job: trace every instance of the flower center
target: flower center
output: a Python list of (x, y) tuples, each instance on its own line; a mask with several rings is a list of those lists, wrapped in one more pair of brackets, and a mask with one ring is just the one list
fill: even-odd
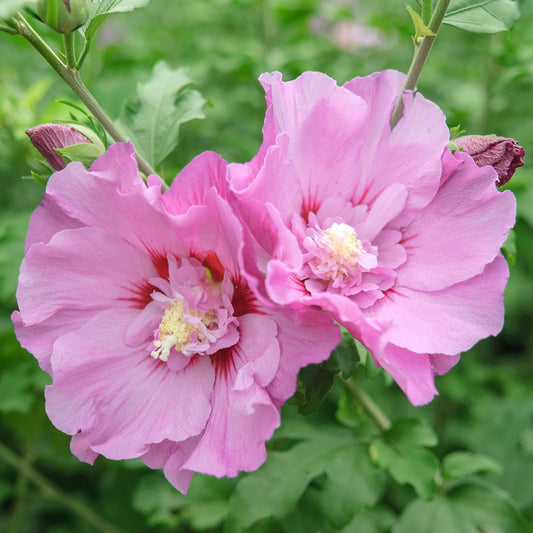
[(362, 243), (357, 239), (355, 229), (344, 223), (333, 223), (330, 227), (325, 230), (322, 234), (315, 237), (315, 241), (318, 247), (329, 252), (329, 263), (345, 264), (352, 268), (356, 266), (358, 262), (359, 254), (363, 247)]
[[(317, 232), (312, 238), (314, 245), (313, 258), (309, 261), (309, 265), (316, 276), (322, 279), (327, 279), (331, 280), (344, 279), (354, 274), (360, 262), (366, 263), (367, 254), (364, 249), (363, 243), (358, 239), (354, 228), (344, 223), (334, 223), (329, 227), (322, 231)], [(374, 266), (375, 257), (371, 256), (374, 260), (370, 266)], [(368, 265), (360, 265), (365, 267)]]
[(239, 340), (238, 320), (234, 315), (234, 310), (231, 302), (234, 288), (231, 279), (226, 276), (218, 283), (213, 283), (211, 273), (194, 258), (184, 258), (179, 265), (174, 257), (169, 256), (169, 281), (161, 281), (159, 287), (162, 291), (151, 293), (155, 308), (161, 311), (158, 328), (153, 330), (153, 338), (150, 356), (166, 363), (171, 355), (174, 367), (179, 359), (183, 363), (195, 355), (210, 355), (223, 348), (231, 346)]
[(206, 313), (195, 311), (185, 312), (183, 304), (180, 300), (176, 300), (165, 311), (159, 327), (159, 339), (154, 340), (154, 345), (156, 349), (151, 352), (152, 357), (167, 361), (172, 347), (185, 355), (189, 355), (203, 351), (202, 348), (207, 348), (218, 337), (211, 331), (217, 329), (218, 323), (215, 312), (211, 310)]

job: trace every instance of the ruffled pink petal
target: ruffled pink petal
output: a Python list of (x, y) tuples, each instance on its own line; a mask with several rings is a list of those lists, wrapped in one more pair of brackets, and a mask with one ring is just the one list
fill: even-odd
[[(274, 128), (278, 134), (275, 147), (269, 147), (262, 167), (253, 180), (251, 195), (258, 195), (266, 202), (270, 201), (277, 206), (284, 220), (290, 218), (295, 211), (314, 209), (329, 195), (346, 195), (354, 175), (354, 167), (357, 163), (355, 146), (365, 122), (366, 106), (362, 100), (343, 88), (337, 86), (334, 80), (320, 73), (306, 72), (294, 81), (282, 82), (280, 73), (264, 74), (260, 79), (267, 92), (267, 100), (271, 101), (272, 115), (266, 115), (276, 122)], [(303, 194), (303, 204), (296, 205)], [(299, 192), (290, 191), (297, 186)]]
[[(494, 184), (496, 177), (495, 171), (490, 167), (479, 168), (469, 156), (458, 151), (453, 157), (447, 149), (443, 156), (444, 169), (443, 184), (434, 199), (416, 218), (404, 232), (403, 242), (408, 254), (408, 260), (398, 272), (397, 285), (420, 290), (440, 290), (473, 277), (481, 273), (487, 264), (495, 258), (515, 221), (515, 198), (510, 191), (498, 192)], [(451, 175), (446, 169), (450, 165), (452, 169)]]
[(185, 469), (219, 476), (235, 476), (241, 470), (250, 471), (259, 467), (266, 458), (265, 441), (270, 438), (274, 430), (279, 424), (279, 411), (263, 386), (267, 382), (272, 380), (279, 360), (279, 348), (276, 323), (265, 317), (259, 317), (262, 329), (259, 336), (256, 329), (258, 317), (244, 315), (239, 318), (241, 338), (238, 346), (230, 352), (231, 361), (225, 361), (225, 367), (219, 364), (213, 392), (212, 411), (208, 424), (195, 450), (183, 465)]
[(97, 311), (110, 308), (121, 308), (131, 306), (136, 290), (144, 284), (146, 279), (157, 275), (157, 271), (148, 255), (125, 241), (96, 228), (79, 228), (59, 232), (46, 244), (36, 244), (28, 251), (21, 267), (17, 296), (19, 308), (26, 326), (37, 324), (57, 313), (67, 312), (67, 318), (72, 311), (84, 310), (88, 319)]
[[(176, 489), (185, 494), (186, 494), (192, 479), (194, 472), (185, 468), (184, 465), (194, 451), (201, 436), (196, 437), (192, 437), (177, 445), (177, 450), (160, 466), (156, 468), (162, 468), (167, 479)], [(149, 465), (146, 460), (146, 456), (143, 456), (143, 461)]]
[(392, 111), (401, 92), (404, 81), (404, 75), (395, 71), (388, 70), (362, 78), (356, 78), (345, 84), (346, 88), (363, 99), (368, 107), (368, 117), (365, 123), (364, 133), (357, 144), (357, 162), (355, 166), (356, 172), (352, 182), (354, 192), (352, 197), (354, 204), (363, 203), (371, 203), (383, 189), (392, 183), (400, 183), (406, 185), (409, 192), (405, 216), (412, 210), (427, 205), (437, 191), (441, 169), (440, 157), (443, 149), (449, 138), (449, 133), (442, 111), (433, 103), (427, 100), (420, 94), (405, 93), (403, 97), (405, 106), (402, 118), (391, 132), (390, 119)]
[(203, 205), (206, 194), (213, 186), (221, 197), (226, 199), (228, 196), (229, 188), (226, 178), (226, 162), (217, 154), (213, 152), (204, 152), (198, 156), (184, 168), (174, 180), (169, 190), (163, 194), (163, 202), (168, 212), (172, 214), (181, 214), (186, 213), (191, 206), (199, 205)]
[(282, 133), (276, 139), (276, 144), (269, 147), (263, 165), (259, 170), (253, 181), (245, 191), (241, 191), (246, 197), (260, 199), (261, 203), (266, 205), (270, 203), (276, 206), (283, 220), (287, 224), (295, 212), (301, 212), (302, 206), (306, 204), (305, 193), (299, 179), (300, 171), (289, 153), (290, 147), (290, 139), (287, 133)]
[(437, 375), (442, 375), (446, 373), (454, 366), (458, 363), (460, 358), (460, 354), (455, 355), (435, 354), (429, 354), (430, 363), (434, 374)]
[(157, 193), (160, 188), (160, 181), (151, 180), (152, 188), (148, 189), (138, 172), (133, 146), (128, 143), (116, 143), (87, 170), (80, 163), (71, 163), (63, 170), (54, 174), (49, 180), (45, 198), (49, 197), (54, 207), (58, 209), (66, 216), (82, 225), (103, 229), (118, 236), (137, 247), (146, 249), (151, 254), (166, 257), (168, 250), (172, 250), (175, 254), (186, 255), (187, 251), (179, 239), (174, 229), (162, 211)]
[(393, 219), (402, 212), (405, 206), (407, 195), (407, 190), (404, 184), (393, 183), (383, 190), (372, 204), (362, 224), (357, 229), (359, 239), (365, 239), (371, 242), (375, 240), (385, 226)]
[(174, 372), (150, 356), (144, 347), (130, 348), (123, 343), (123, 335), (136, 311), (116, 315), (113, 311), (106, 311), (93, 319), (75, 333), (65, 335), (56, 342), (52, 359), (54, 383), (46, 389), (47, 415), (60, 430), (73, 436), (71, 449), (81, 458), (87, 449), (112, 459), (137, 457), (147, 452), (151, 443), (161, 442), (166, 439), (178, 442), (200, 433), (204, 428), (211, 411), (211, 395), (214, 379), (214, 370), (208, 357), (196, 357), (182, 372)]
[(20, 311), (14, 311), (11, 317), (13, 322), (16, 336), (22, 347), (32, 353), (38, 361), (41, 368), (51, 374), (51, 366), (50, 359), (55, 341), (64, 334), (75, 331), (85, 323), (87, 319), (87, 312), (82, 310), (63, 310), (36, 324), (25, 324)]
[(278, 325), (278, 338), (280, 343), (281, 355), (276, 375), (267, 388), (270, 395), (278, 406), (282, 404), (296, 391), (297, 375), (300, 369), (308, 364), (319, 363), (328, 358), (332, 350), (337, 346), (341, 339), (339, 327), (334, 323), (332, 317), (327, 313), (310, 309), (297, 312), (289, 309), (285, 309), (272, 317)]
[(381, 299), (371, 308), (364, 310), (365, 318), (373, 318), (392, 324), (386, 334), (388, 342), (418, 353), (440, 353), (453, 355), (469, 349), (480, 339), (498, 333), (503, 325), (503, 292), (508, 276), (508, 268), (506, 262), (500, 254), (482, 273), (469, 280), (454, 285), (446, 289), (431, 292), (419, 291), (403, 287), (389, 291), (386, 298)]
[(65, 229), (74, 229), (85, 226), (80, 221), (65, 214), (63, 210), (58, 206), (56, 201), (52, 197), (45, 194), (43, 200), (33, 213), (31, 217), (25, 243), (25, 252), (27, 253), (31, 246), (37, 243), (47, 243), (54, 234)]
[(429, 355), (409, 351), (393, 345), (388, 344), (383, 352), (375, 351), (373, 354), (378, 363), (392, 376), (397, 384), (404, 392), (412, 404), (416, 406), (425, 404), (432, 400), (435, 395), (438, 394), (434, 384), (434, 375)]

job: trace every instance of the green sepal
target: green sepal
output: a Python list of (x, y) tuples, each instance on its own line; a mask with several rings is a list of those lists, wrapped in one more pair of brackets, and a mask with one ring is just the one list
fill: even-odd
[(46, 186), (50, 175), (45, 176), (37, 173), (32, 170), (30, 176), (23, 176), (22, 179), (32, 180), (35, 181), (41, 185), (42, 185)]
[(424, 22), (421, 16), (407, 4), (406, 8), (410, 15), (412, 19), (414, 25), (415, 31), (415, 35), (413, 39), (417, 46), (425, 36), (434, 36), (435, 34)]
[(103, 155), (104, 151), (101, 146), (91, 143), (79, 143), (63, 148), (56, 148), (55, 150), (64, 160), (66, 164), (76, 161), (80, 162), (87, 168), (98, 158)]

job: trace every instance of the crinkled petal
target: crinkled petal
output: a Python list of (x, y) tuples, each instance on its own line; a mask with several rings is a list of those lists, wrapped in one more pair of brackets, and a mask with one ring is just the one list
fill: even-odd
[(160, 181), (151, 180), (152, 186), (148, 189), (138, 172), (133, 146), (128, 143), (116, 143), (111, 146), (104, 155), (95, 161), (88, 171), (79, 163), (71, 163), (64, 169), (52, 175), (48, 183), (45, 198), (50, 198), (53, 206), (60, 210), (62, 217), (68, 217), (80, 225), (101, 228), (122, 238), (128, 242), (147, 251), (166, 256), (169, 249), (178, 254), (186, 254), (187, 250), (183, 246), (174, 229), (164, 214), (156, 193), (160, 188)]
[(274, 361), (276, 369), (279, 359), (279, 347), (276, 324), (269, 319), (264, 318), (261, 322), (262, 330), (260, 336), (255, 328), (258, 317), (239, 317), (241, 336), (238, 347), (231, 348), (226, 357), (230, 358), (214, 364), (217, 368), (217, 375), (213, 391), (212, 412), (205, 430), (195, 450), (184, 464), (182, 468), (218, 476), (234, 476), (241, 470), (250, 471), (259, 467), (266, 458), (265, 441), (270, 438), (274, 430), (279, 424), (279, 410), (262, 384), (271, 380), (275, 374)]
[(135, 297), (135, 292), (150, 277), (157, 275), (157, 271), (152, 262), (149, 255), (121, 239), (96, 228), (79, 228), (59, 232), (46, 244), (35, 244), (28, 252), (22, 264), (17, 292), (17, 299), (23, 320), (26, 325), (37, 324), (57, 313), (76, 310), (86, 310), (88, 319), (97, 311), (112, 307), (117, 308), (131, 306), (131, 299)]
[(83, 325), (87, 320), (87, 312), (83, 310), (63, 310), (48, 318), (35, 324), (26, 324), (23, 319), (21, 313), (17, 311), (13, 312), (11, 318), (13, 322), (16, 336), (22, 347), (32, 353), (38, 361), (41, 368), (51, 374), (51, 366), (50, 359), (55, 341), (64, 334), (75, 331)]
[(280, 405), (284, 403), (296, 391), (297, 375), (300, 369), (308, 364), (319, 363), (328, 358), (332, 351), (341, 340), (339, 327), (335, 323), (330, 315), (321, 311), (309, 309), (297, 312), (289, 309), (285, 309), (272, 317), (278, 325), (281, 354), (279, 365), (277, 372), (267, 389), (271, 397)]
[(148, 451), (150, 444), (161, 442), (166, 439), (178, 442), (199, 434), (204, 428), (211, 412), (211, 395), (214, 379), (214, 371), (209, 358), (196, 357), (182, 372), (173, 372), (158, 360), (154, 360), (145, 349), (127, 347), (123, 341), (124, 333), (133, 317), (134, 310), (117, 316), (112, 310), (100, 314), (75, 333), (65, 335), (56, 342), (52, 359), (54, 383), (46, 389), (46, 406), (49, 417), (60, 430), (73, 436), (72, 449), (79, 457), (87, 450), (115, 459), (138, 457)]
[(169, 190), (163, 194), (163, 202), (168, 212), (172, 214), (181, 214), (186, 213), (191, 206), (199, 205), (203, 205), (207, 192), (214, 187), (222, 198), (228, 198), (229, 187), (226, 178), (226, 162), (217, 154), (213, 152), (204, 152), (191, 161), (179, 174), (174, 180)]
[[(497, 175), (491, 167), (479, 168), (468, 155), (457, 151), (454, 158), (447, 149), (443, 157), (444, 167), (443, 184), (434, 199), (415, 219), (404, 232), (403, 243), (409, 257), (403, 268), (398, 270), (397, 285), (419, 290), (440, 290), (478, 275), (495, 258), (515, 221), (515, 197), (510, 191), (498, 192), (494, 184)], [(446, 171), (451, 165), (452, 173)]]
[(420, 94), (404, 93), (403, 98), (405, 107), (402, 118), (391, 131), (390, 120), (394, 106), (401, 93), (405, 76), (399, 72), (388, 70), (362, 78), (356, 78), (345, 84), (346, 88), (363, 99), (368, 107), (368, 114), (363, 135), (357, 145), (357, 154), (356, 173), (353, 179), (354, 193), (352, 197), (354, 204), (363, 203), (370, 203), (391, 183), (405, 184), (409, 192), (406, 211), (426, 206), (437, 191), (441, 169), (441, 153), (449, 138), (449, 132), (442, 112), (437, 105), (427, 100)]
[(364, 310), (365, 317), (392, 323), (386, 335), (388, 341), (399, 346), (418, 353), (441, 353), (451, 355), (470, 349), (479, 339), (496, 334), (502, 329), (504, 312), (503, 303), (503, 292), (508, 276), (508, 268), (506, 262), (500, 254), (481, 274), (470, 279), (443, 290), (430, 292), (418, 291), (404, 287), (390, 291), (371, 308)]
[(393, 377), (395, 381), (404, 392), (413, 405), (422, 405), (428, 403), (438, 393), (434, 384), (434, 375), (430, 358), (428, 354), (417, 353), (389, 344), (381, 354), (379, 351), (372, 353), (379, 364)]

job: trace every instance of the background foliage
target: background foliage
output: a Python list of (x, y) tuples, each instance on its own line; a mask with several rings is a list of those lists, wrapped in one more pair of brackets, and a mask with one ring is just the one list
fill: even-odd
[[(187, 496), (177, 493), (158, 471), (152, 472), (137, 461), (112, 462), (100, 457), (93, 468), (77, 461), (69, 452), (69, 438), (53, 428), (45, 415), (43, 391), (48, 379), (31, 356), (19, 348), (8, 316), (16, 306), (15, 289), (29, 215), (43, 196), (41, 185), (20, 179), (38, 168), (38, 156), (23, 132), (36, 124), (68, 117), (72, 109), (59, 100), (77, 101), (21, 38), (0, 33), (0, 438), (0, 530), (12, 533), (223, 531), (291, 532), (506, 533), (529, 531), (533, 512), (533, 386), (533, 168), (527, 164), (533, 149), (533, 0), (519, 1), (522, 15), (512, 32), (486, 36), (443, 26), (418, 88), (443, 108), (450, 126), (460, 125), (467, 133), (492, 133), (517, 138), (526, 150), (526, 168), (519, 169), (509, 185), (518, 197), (518, 219), (515, 231), (517, 258), (506, 294), (506, 324), (500, 337), (480, 342), (448, 375), (437, 380), (440, 396), (423, 408), (413, 408), (394, 384), (368, 362), (358, 365), (356, 384), (372, 397), (395, 424), (384, 436), (361, 410), (349, 390), (331, 371), (344, 370), (342, 352), (337, 367), (309, 368), (301, 378), (333, 386), (320, 408), (308, 417), (299, 416), (318, 402), (302, 390), (283, 410), (283, 424), (269, 444), (269, 459), (259, 471), (228, 480), (196, 475)], [(190, 79), (208, 103), (204, 118), (181, 125), (180, 144), (158, 169), (169, 179), (200, 151), (215, 150), (231, 161), (250, 160), (260, 144), (265, 97), (256, 77), (263, 71), (280, 70), (288, 80), (307, 70), (321, 70), (341, 82), (385, 68), (407, 69), (411, 58), (411, 20), (399, 0), (204, 0), (197, 2), (155, 0), (146, 7), (129, 13), (115, 13), (104, 23), (84, 67), (84, 79), (111, 116), (125, 120), (157, 63), (159, 71), (188, 67), (183, 82), (195, 99), (202, 98), (190, 88)], [(348, 352), (358, 349), (348, 339), (342, 349)], [(56, 36), (43, 30), (49, 40), (58, 42)]]

